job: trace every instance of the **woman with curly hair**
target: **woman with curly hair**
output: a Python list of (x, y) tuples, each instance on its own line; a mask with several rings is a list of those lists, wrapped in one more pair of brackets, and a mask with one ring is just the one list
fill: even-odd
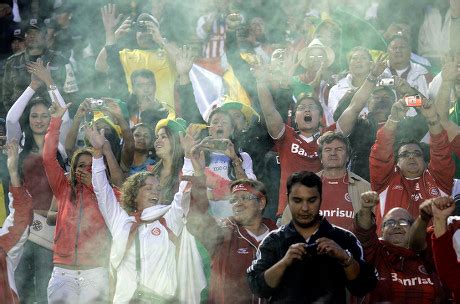
[[(185, 215), (182, 206), (182, 198), (187, 182), (181, 180), (177, 192), (170, 203), (166, 204), (160, 202), (160, 180), (154, 172), (140, 172), (128, 177), (122, 187), (122, 206), (118, 201), (109, 183), (105, 172), (106, 168), (102, 156), (101, 150), (105, 140), (104, 136), (94, 128), (87, 129), (87, 135), (94, 149), (93, 153), (92, 182), (100, 209), (112, 236), (111, 265), (116, 271), (118, 279), (115, 290), (114, 303), (126, 303), (130, 301), (137, 290), (141, 288), (149, 293), (149, 300), (153, 303), (164, 303), (174, 301), (177, 295), (178, 279), (176, 261), (176, 242), (184, 226), (183, 218)], [(193, 175), (191, 161), (183, 162), (182, 174)]]

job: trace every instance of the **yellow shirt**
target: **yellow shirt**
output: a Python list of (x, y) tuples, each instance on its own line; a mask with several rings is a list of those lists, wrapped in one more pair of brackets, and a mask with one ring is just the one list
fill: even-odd
[(0, 184), (0, 227), (2, 227), (5, 220), (7, 216), (7, 212), (6, 208), (4, 192), (3, 184), (1, 182)]
[(129, 92), (132, 92), (132, 87), (130, 79), (131, 75), (135, 70), (142, 69), (146, 69), (151, 71), (154, 73), (156, 82), (156, 99), (167, 106), (169, 112), (174, 112), (174, 87), (176, 75), (175, 71), (169, 60), (165, 51), (161, 49), (157, 50), (142, 50), (136, 49), (134, 50), (124, 49), (119, 52), (120, 60), (124, 70)]

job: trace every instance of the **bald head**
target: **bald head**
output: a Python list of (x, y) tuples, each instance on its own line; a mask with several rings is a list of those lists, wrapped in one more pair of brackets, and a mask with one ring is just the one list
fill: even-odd
[(414, 219), (409, 213), (406, 209), (400, 208), (393, 208), (385, 215), (382, 226), (382, 236), (383, 240), (388, 242), (393, 245), (408, 248), (409, 240), (409, 231)]

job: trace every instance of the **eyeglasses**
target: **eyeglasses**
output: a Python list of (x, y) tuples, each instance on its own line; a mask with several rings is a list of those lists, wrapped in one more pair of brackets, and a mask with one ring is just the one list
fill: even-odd
[(236, 204), (234, 203), (245, 201), (258, 200), (258, 197), (254, 195), (244, 195), (237, 197), (233, 197), (229, 200), (231, 204)]
[(405, 151), (399, 154), (398, 157), (401, 158), (418, 157), (422, 157), (423, 155), (423, 153), (421, 151), (417, 150), (415, 151)]
[(404, 227), (409, 226), (412, 224), (412, 221), (405, 219), (393, 220), (395, 219), (389, 219), (383, 223), (383, 226), (384, 228), (387, 227), (393, 228), (397, 225)]
[(320, 109), (317, 107), (319, 106), (313, 105), (299, 105), (296, 109), (296, 111), (304, 111), (308, 110), (311, 111)]

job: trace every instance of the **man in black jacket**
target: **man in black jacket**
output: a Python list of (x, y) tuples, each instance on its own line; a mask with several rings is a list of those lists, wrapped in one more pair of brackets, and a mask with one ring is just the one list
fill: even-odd
[(288, 197), (288, 204), (293, 217), (290, 223), (274, 231), (265, 238), (259, 248), (256, 259), (248, 270), (249, 285), (253, 293), (262, 297), (269, 298), (271, 303), (346, 303), (345, 286), (353, 295), (362, 296), (375, 287), (377, 280), (374, 267), (364, 261), (361, 245), (354, 235), (348, 231), (330, 224), (327, 220), (319, 215), (319, 210), (321, 205), (322, 183), (320, 178), (312, 172), (305, 171), (292, 174), (287, 181)]

